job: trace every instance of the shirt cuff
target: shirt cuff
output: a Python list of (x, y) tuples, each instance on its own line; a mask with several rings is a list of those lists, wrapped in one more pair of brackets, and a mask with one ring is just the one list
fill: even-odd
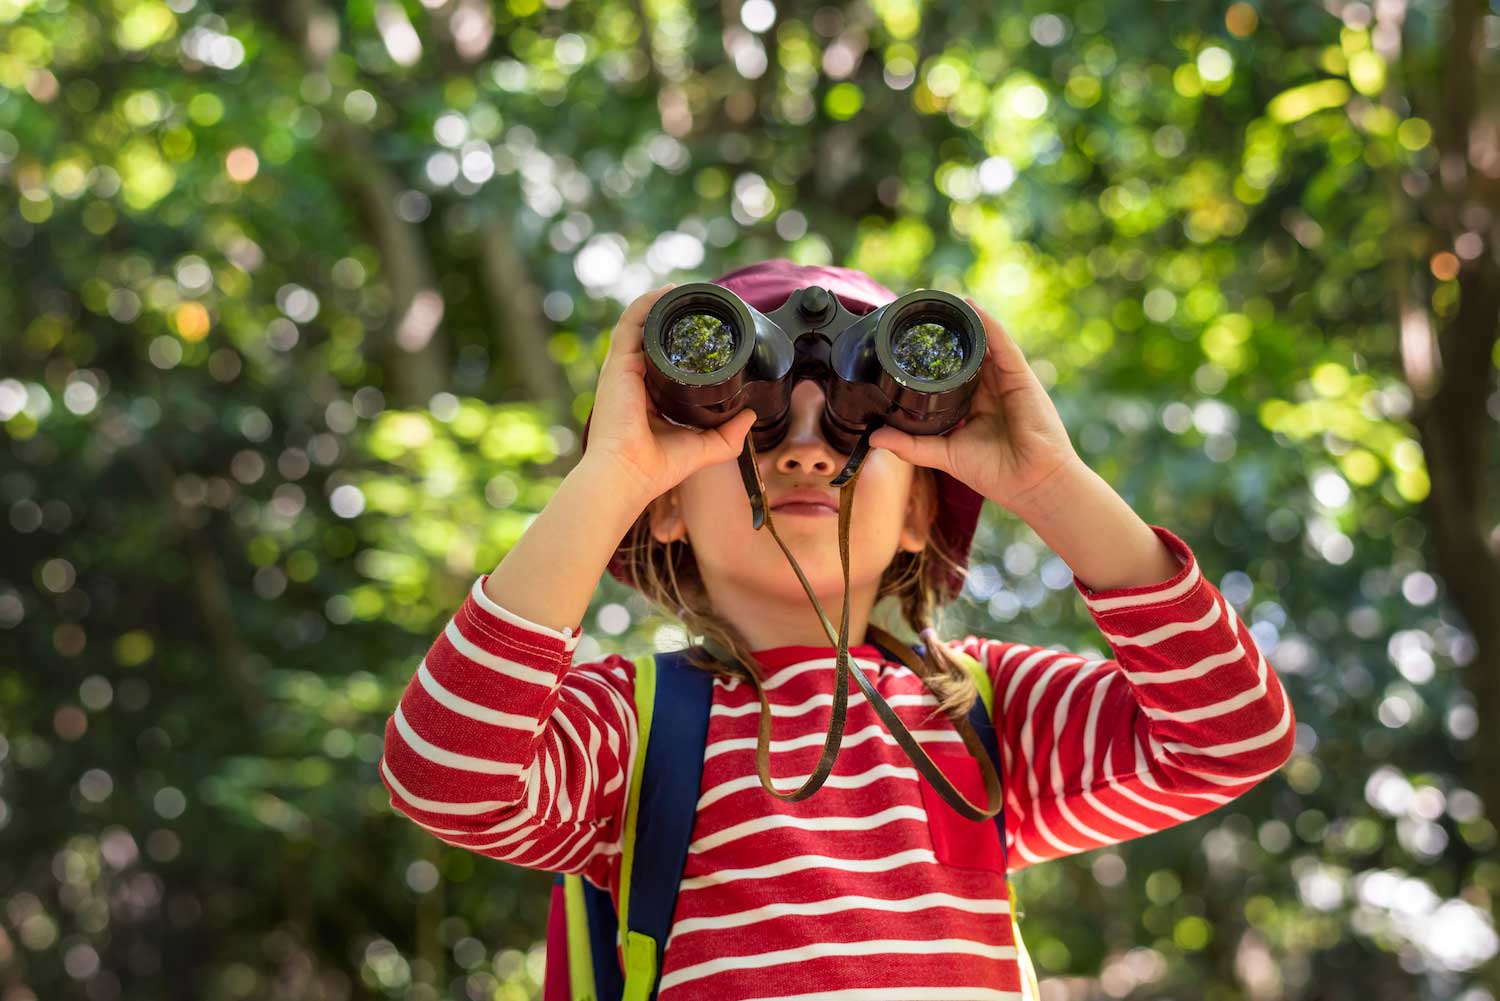
[(565, 627), (561, 630), (545, 626), (517, 614), (494, 602), (484, 590), (484, 584), (490, 575), (486, 573), (479, 576), (475, 581), (470, 592), (472, 600), (485, 612), (517, 628), (538, 633), (561, 642), (564, 650), (570, 653), (576, 649), (581, 637), (581, 624), (577, 627)]
[(1074, 574), (1072, 582), (1091, 612), (1098, 615), (1129, 609), (1134, 610), (1149, 606), (1170, 604), (1192, 594), (1202, 579), (1194, 554), (1186, 542), (1165, 527), (1150, 524), (1152, 530), (1178, 559), (1182, 566), (1173, 577), (1159, 583), (1126, 587), (1094, 590), (1086, 586)]

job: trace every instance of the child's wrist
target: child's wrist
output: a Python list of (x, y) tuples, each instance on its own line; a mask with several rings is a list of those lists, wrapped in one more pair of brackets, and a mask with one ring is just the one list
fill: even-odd
[(649, 490), (636, 475), (612, 458), (585, 455), (565, 478), (584, 484), (583, 489), (593, 492), (597, 497), (600, 517), (610, 518), (619, 527), (622, 537), (657, 495)]

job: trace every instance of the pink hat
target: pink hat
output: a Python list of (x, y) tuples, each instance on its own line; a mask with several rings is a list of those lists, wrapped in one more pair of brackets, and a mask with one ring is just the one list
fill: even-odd
[[(734, 292), (754, 308), (766, 314), (782, 306), (795, 289), (815, 285), (828, 289), (850, 311), (862, 315), (896, 299), (897, 295), (859, 270), (834, 266), (798, 265), (786, 258), (772, 258), (731, 271), (712, 281)], [(947, 473), (935, 469), (940, 507), (934, 525), (934, 534), (962, 568), (967, 566), (969, 552), (983, 503), (982, 496)], [(607, 566), (613, 576), (630, 587), (638, 586), (628, 573), (622, 552), (617, 551)], [(940, 597), (945, 602), (959, 595), (964, 578), (957, 570), (950, 570), (946, 578), (947, 592)], [(583, 432), (583, 445), (586, 449), (591, 411)]]

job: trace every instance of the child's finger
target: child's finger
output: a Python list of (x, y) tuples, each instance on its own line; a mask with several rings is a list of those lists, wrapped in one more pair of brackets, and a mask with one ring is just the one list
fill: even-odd
[(736, 458), (742, 450), (745, 436), (756, 419), (755, 413), (747, 408), (728, 421), (718, 427), (700, 430), (676, 427), (662, 437), (662, 447), (676, 460), (684, 463), (689, 469), (694, 471), (708, 465)]
[(1020, 347), (1008, 333), (1000, 322), (986, 311), (971, 297), (965, 296), (965, 301), (978, 312), (985, 325), (988, 350), (993, 354), (1000, 369), (1008, 374), (1024, 374), (1029, 370), (1029, 366)]
[(872, 433), (869, 440), (872, 446), (885, 449), (910, 464), (934, 468), (946, 472), (952, 472), (948, 467), (948, 451), (946, 439), (938, 435), (912, 435), (887, 425)]
[(608, 351), (609, 357), (621, 357), (642, 350), (644, 322), (652, 306), (678, 283), (669, 283), (640, 295), (628, 305), (611, 333)]

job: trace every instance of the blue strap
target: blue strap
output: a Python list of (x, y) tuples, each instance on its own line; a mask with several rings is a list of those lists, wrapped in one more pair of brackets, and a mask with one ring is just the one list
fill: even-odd
[[(685, 651), (658, 653), (655, 707), (640, 790), (634, 866), (628, 913), (631, 929), (655, 939), (657, 983), (652, 985), (649, 998), (656, 999), (665, 948), (696, 815), (713, 690), (713, 675), (688, 664)], [(602, 998), (619, 996), (601, 993)]]

